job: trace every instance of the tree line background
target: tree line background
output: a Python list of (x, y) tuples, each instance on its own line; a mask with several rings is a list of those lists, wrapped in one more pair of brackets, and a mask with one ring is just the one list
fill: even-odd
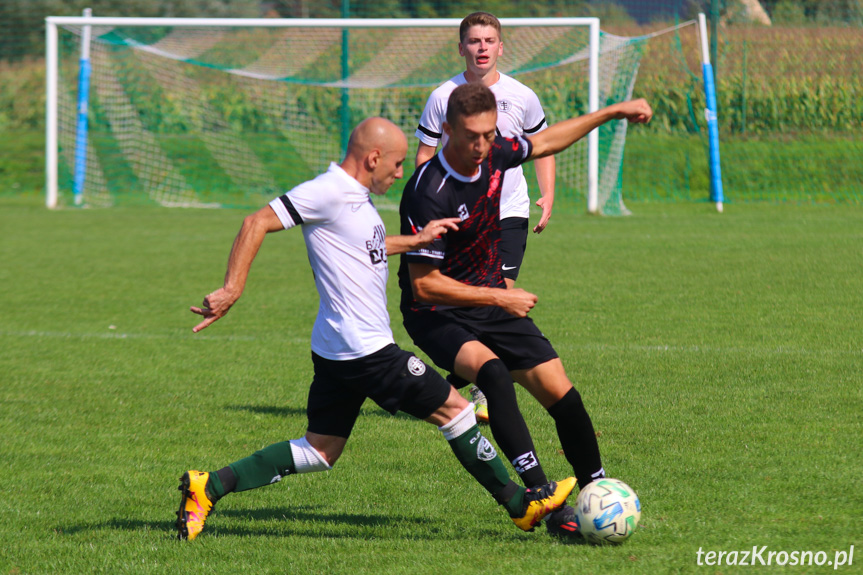
[[(764, 189), (798, 189), (802, 197), (817, 189), (832, 199), (838, 190), (855, 202), (863, 201), (863, 168), (859, 135), (863, 125), (863, 0), (760, 0), (771, 21), (769, 27), (740, 17), (756, 0), (549, 0), (527, 3), (520, 0), (379, 0), (375, 2), (337, 0), (0, 0), (0, 194), (25, 189), (41, 192), (45, 106), (44, 47), (44, 18), (49, 15), (78, 16), (87, 6), (98, 16), (187, 17), (341, 17), (461, 17), (475, 10), (487, 10), (501, 17), (599, 16), (603, 31), (632, 38), (695, 18), (698, 13), (720, 14), (713, 40), (718, 44), (718, 56), (712, 58), (717, 75), (717, 94), (725, 177), (739, 189), (757, 187)], [(703, 92), (697, 38), (692, 28), (648, 42), (642, 58), (634, 95), (648, 98), (656, 113), (651, 125), (641, 130), (654, 138), (644, 145), (644, 166), (654, 166), (658, 137), (668, 135), (670, 150), (681, 150), (681, 137), (695, 139), (695, 149), (687, 153), (681, 172), (696, 173), (695, 163), (703, 161), (699, 145), (706, 147)], [(19, 150), (10, 148), (4, 159), (2, 140), (20, 145), (29, 142), (30, 168), (23, 166)], [(638, 139), (627, 138), (627, 166), (638, 166)], [(255, 116), (252, 103), (246, 115)], [(3, 187), (4, 180), (17, 182)]]
[[(711, 15), (714, 2), (722, 17), (733, 13), (743, 0), (550, 0), (531, 2), (516, 0), (487, 0), (482, 2), (458, 0), (377, 0), (373, 2), (352, 0), (133, 0), (0, 0), (0, 60), (12, 60), (41, 55), (44, 51), (44, 18), (49, 15), (65, 16), (80, 15), (84, 8), (92, 8), (94, 15), (106, 16), (177, 17), (314, 17), (393, 17), (410, 18), (433, 17), (462, 17), (469, 12), (480, 9), (492, 12), (501, 17), (556, 17), (597, 15), (608, 21), (619, 23), (632, 22), (643, 24), (693, 18), (699, 11)], [(863, 0), (762, 0), (761, 4), (777, 25), (858, 26), (863, 22)]]

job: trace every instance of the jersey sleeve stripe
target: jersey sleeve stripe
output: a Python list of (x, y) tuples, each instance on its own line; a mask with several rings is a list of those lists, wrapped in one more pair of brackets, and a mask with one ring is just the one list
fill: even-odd
[(546, 123), (546, 119), (544, 116), (541, 121), (534, 127), (533, 128), (525, 129), (525, 134), (533, 134), (541, 130)]
[(443, 260), (445, 256), (443, 252), (424, 250), (412, 252), (408, 252), (405, 254), (408, 258), (411, 263), (428, 263), (421, 260), (413, 260), (417, 257), (424, 258), (430, 258), (439, 260)]
[(443, 136), (442, 135), (441, 133), (437, 133), (425, 127), (420, 124), (419, 126), (418, 124), (418, 130), (430, 137), (435, 139), (439, 139)]
[(286, 194), (279, 198), (296, 225), (302, 225), (304, 222), (302, 218), (297, 210)]

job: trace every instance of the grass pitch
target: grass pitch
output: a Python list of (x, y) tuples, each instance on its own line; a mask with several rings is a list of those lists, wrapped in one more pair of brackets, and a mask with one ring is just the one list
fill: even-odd
[[(747, 567), (699, 566), (697, 551), (824, 551), (827, 558), (854, 545), (858, 555), (839, 572), (860, 572), (863, 550), (860, 440), (863, 435), (863, 272), (863, 212), (857, 207), (729, 205), (721, 216), (705, 204), (629, 204), (636, 215), (619, 219), (556, 215), (545, 234), (531, 237), (519, 286), (540, 295), (533, 317), (555, 345), (592, 414), (607, 471), (637, 489), (643, 506), (641, 529), (623, 546), (604, 548), (559, 543), (541, 530), (522, 534), (458, 465), (438, 431), (406, 416), (392, 417), (368, 402), (342, 458), (330, 473), (288, 477), (278, 485), (230, 496), (219, 503), (199, 540), (178, 543), (173, 532), (177, 479), (186, 468), (216, 469), (267, 444), (301, 436), (311, 365), (308, 339), (318, 302), (299, 230), (270, 236), (254, 265), (244, 297), (227, 317), (198, 335), (190, 332), (197, 318), (187, 310), (221, 283), (230, 244), (246, 212), (132, 208), (47, 211), (37, 199), (0, 199), (0, 461), (0, 573), (238, 573), (730, 573)], [(523, 392), (520, 403), (551, 478), (569, 475), (549, 417)], [(400, 323), (393, 257), (389, 303), (397, 342), (414, 350)], [(775, 557), (770, 572), (827, 572), (832, 566), (777, 567)], [(389, 230), (397, 230), (396, 216), (384, 213)]]

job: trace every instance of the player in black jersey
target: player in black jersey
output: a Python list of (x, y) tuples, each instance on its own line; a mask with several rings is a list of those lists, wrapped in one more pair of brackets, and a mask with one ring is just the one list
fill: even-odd
[[(605, 475), (593, 426), (579, 394), (571, 383), (555, 350), (527, 315), (537, 302), (537, 296), (519, 288), (505, 289), (496, 245), (500, 239), (499, 201), (504, 171), (532, 159), (559, 153), (602, 124), (615, 118), (646, 124), (653, 112), (643, 98), (615, 104), (593, 113), (560, 122), (528, 138), (505, 138), (495, 135), (497, 109), (494, 94), (480, 83), (457, 86), (449, 98), (444, 128), (449, 140), (435, 157), (418, 168), (405, 187), (400, 208), (402, 234), (416, 233), (435, 218), (460, 217), (459, 230), (440, 237), (426, 247), (402, 255), (399, 276), (404, 324), (413, 341), (440, 367), (467, 381), (475, 382), (488, 398), (491, 432), (527, 487), (546, 483), (546, 477), (536, 455), (532, 440), (517, 405), (513, 379), (527, 389), (553, 417), (566, 459), (573, 466), (580, 488)], [(568, 507), (551, 515), (547, 524), (551, 533), (568, 534), (577, 530), (573, 509)]]

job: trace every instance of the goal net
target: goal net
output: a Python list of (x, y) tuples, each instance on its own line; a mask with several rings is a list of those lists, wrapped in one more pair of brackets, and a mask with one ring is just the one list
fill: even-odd
[[(326, 170), (329, 162), (340, 161), (350, 129), (365, 117), (379, 115), (396, 122), (409, 138), (408, 167), (412, 166), (418, 140), (413, 135), (431, 89), (465, 69), (457, 50), (459, 20), (211, 20), (48, 17), (48, 48), (48, 205), (108, 206), (134, 203), (167, 206), (258, 207), (276, 195)], [(502, 19), (504, 50), (498, 68), (536, 90), (550, 124), (631, 97), (641, 52), (639, 41), (599, 33), (598, 20), (571, 19)], [(614, 120), (557, 157), (556, 209), (580, 212), (593, 201), (593, 211), (624, 212), (620, 186), (627, 122)], [(396, 206), (403, 181), (377, 202), (378, 206)], [(80, 81), (82, 69), (90, 73), (88, 87)], [(538, 199), (538, 186), (530, 185), (533, 200)], [(84, 53), (81, 40), (89, 38)]]

